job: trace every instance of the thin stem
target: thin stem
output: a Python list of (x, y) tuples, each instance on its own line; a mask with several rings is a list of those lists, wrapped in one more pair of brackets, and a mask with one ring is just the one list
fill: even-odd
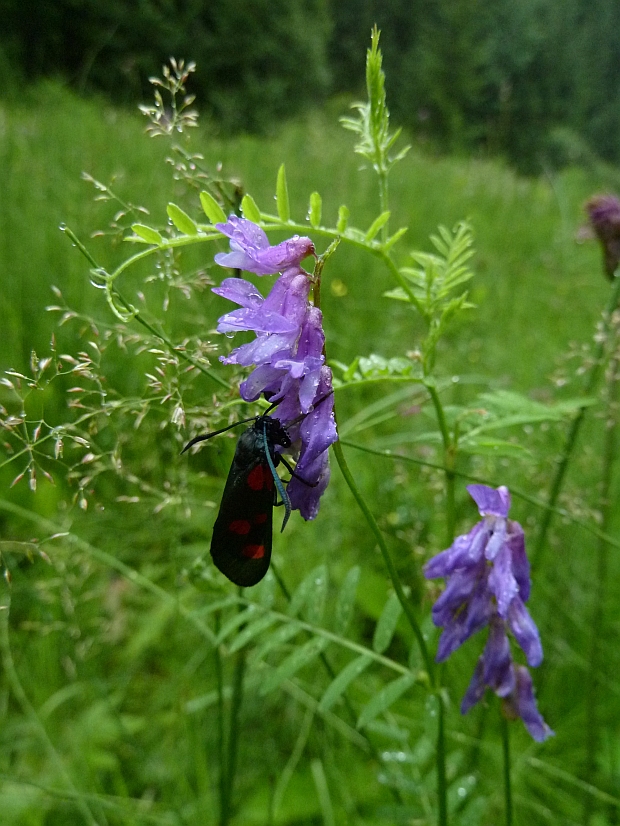
[(510, 749), (510, 740), (509, 721), (502, 714), (502, 724), (501, 728), (502, 734), (503, 760), (504, 793), (506, 826), (512, 826), (513, 820), (512, 792), (511, 787), (511, 772)]
[[(388, 212), (388, 175), (387, 170), (382, 170), (378, 172), (379, 186), (380, 213)], [(383, 244), (386, 244), (389, 237), (389, 221), (386, 222), (381, 229), (381, 240)]]
[(3, 604), (0, 604), (0, 646), (2, 663), (10, 688), (24, 715), (38, 735), (66, 786), (74, 798), (77, 807), (87, 823), (91, 826), (97, 826), (97, 823), (88, 806), (76, 788), (35, 709), (28, 698), (16, 670), (10, 646), (9, 631), (10, 598), (7, 594)]
[(394, 589), (418, 643), (426, 669), (432, 684), (434, 685), (435, 675), (435, 669), (427, 648), (425, 640), (411, 604), (404, 592), (399, 576), (380, 529), (374, 517), (357, 486), (345, 459), (342, 447), (339, 442), (335, 442), (332, 447), (342, 474), (352, 494), (364, 516), (378, 544)]
[(437, 691), (436, 696), (438, 715), (437, 741), (436, 750), (437, 782), (438, 812), (438, 822), (439, 826), (447, 826), (448, 822), (447, 799), (446, 751), (445, 746), (445, 711), (443, 698), (441, 692)]
[[(548, 508), (543, 515), (536, 543), (531, 558), (533, 567), (540, 564), (545, 546), (546, 537), (552, 521), (555, 506), (563, 485), (565, 474), (587, 409), (585, 406), (580, 408), (572, 422), (567, 435), (563, 451), (560, 457), (551, 486), (548, 501)], [(599, 338), (592, 365), (584, 393), (586, 398), (592, 395), (596, 387), (603, 364), (603, 358), (607, 342), (607, 335), (610, 326), (611, 316), (616, 309), (620, 298), (620, 272), (614, 278), (613, 286), (603, 318), (603, 331)]]
[(244, 651), (239, 651), (236, 657), (233, 678), (233, 688), (230, 713), (230, 720), (228, 744), (227, 779), (227, 810), (230, 811), (234, 788), (234, 784), (237, 766), (237, 756), (238, 750), (240, 710), (243, 698), (243, 683), (245, 672), (246, 656)]
[(456, 526), (455, 483), (455, 475), (454, 468), (456, 456), (456, 450), (451, 438), (442, 404), (434, 384), (430, 383), (425, 384), (429, 393), (435, 409), (438, 425), (442, 436), (444, 455), (446, 510), (446, 541), (448, 546), (452, 544), (454, 537)]
[[(600, 642), (604, 637), (604, 604), (608, 566), (609, 544), (599, 537), (597, 548), (597, 558), (593, 616), (591, 624), (591, 633), (586, 692), (587, 703), (586, 752), (584, 775), (590, 783), (594, 778), (599, 737), (598, 702), (600, 680), (599, 673), (601, 658), (601, 649)], [(609, 529), (611, 514), (611, 488), (617, 452), (617, 438), (618, 432), (617, 421), (618, 385), (617, 372), (620, 365), (618, 359), (614, 358), (609, 365), (608, 376), (608, 402), (606, 414), (606, 426), (604, 445), (601, 491), (600, 495), (601, 529), (606, 533)], [(583, 824), (589, 823), (592, 813), (594, 800), (590, 794), (584, 794)]]
[[(226, 758), (225, 727), (224, 698), (223, 665), (219, 646), (214, 646), (215, 671), (217, 688), (217, 744), (219, 767), (219, 781), (218, 785), (220, 802), (220, 815), (219, 822), (220, 826), (225, 826), (228, 821), (227, 802), (227, 775), (228, 762)], [(215, 614), (215, 633), (219, 635), (220, 627), (220, 611)]]

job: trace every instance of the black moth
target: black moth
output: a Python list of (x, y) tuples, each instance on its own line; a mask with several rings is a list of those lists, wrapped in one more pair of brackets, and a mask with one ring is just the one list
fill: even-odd
[[(214, 525), (210, 551), (215, 565), (228, 579), (239, 586), (248, 587), (257, 584), (266, 574), (271, 562), (273, 509), (278, 493), (285, 507), (285, 514), (282, 526), (283, 531), (290, 514), (290, 502), (284, 486), (275, 469), (281, 461), (293, 472), (286, 461), (275, 451), (276, 446), (288, 447), (292, 443), (285, 428), (278, 420), (268, 415), (261, 415), (240, 435), (225, 486), (219, 511)], [(224, 428), (212, 433), (196, 437), (185, 446), (183, 453), (194, 444), (224, 432), (231, 428)]]

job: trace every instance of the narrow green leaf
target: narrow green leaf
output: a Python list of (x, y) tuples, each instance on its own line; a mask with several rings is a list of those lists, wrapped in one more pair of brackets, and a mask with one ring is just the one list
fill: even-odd
[(378, 653), (383, 653), (390, 644), (402, 611), (402, 607), (396, 594), (392, 593), (385, 604), (384, 608), (375, 628), (373, 640), (373, 649)]
[(285, 644), (295, 636), (300, 633), (301, 629), (297, 624), (288, 624), (279, 627), (266, 639), (260, 647), (253, 652), (250, 658), (251, 662), (255, 663), (268, 655), (271, 651), (280, 647)]
[(379, 215), (371, 225), (365, 235), (365, 241), (371, 241), (388, 221), (391, 215), (390, 211), (385, 211)]
[(254, 606), (250, 606), (245, 610), (236, 614), (222, 627), (215, 640), (215, 644), (218, 645), (224, 641), (226, 637), (240, 626), (254, 619), (257, 610)]
[(264, 695), (275, 689), (284, 681), (291, 678), (303, 667), (317, 658), (327, 645), (327, 640), (321, 637), (314, 637), (292, 653), (266, 678), (261, 687), (260, 693)]
[(200, 199), (202, 207), (211, 224), (222, 223), (226, 222), (226, 214), (211, 194), (205, 191), (200, 191)]
[(352, 661), (339, 673), (328, 687), (323, 695), (319, 704), (319, 711), (328, 711), (345, 691), (352, 682), (371, 664), (372, 658), (368, 655), (361, 655)]
[(149, 244), (154, 244), (158, 245), (162, 243), (164, 239), (159, 232), (152, 228), (142, 224), (136, 223), (131, 226), (131, 228), (135, 234)]
[(173, 203), (169, 203), (167, 207), (167, 213), (174, 226), (182, 233), (188, 235), (196, 235), (198, 232), (197, 224), (179, 207)]
[(285, 170), (285, 166), (283, 163), (278, 170), (276, 190), (276, 200), (278, 215), (281, 221), (286, 222), (290, 221), (290, 208)]
[(229, 652), (233, 653), (241, 648), (255, 637), (260, 634), (276, 622), (277, 618), (272, 615), (268, 614), (255, 620), (240, 632), (235, 638), (229, 648)]
[(288, 609), (287, 613), (292, 616), (296, 616), (302, 609), (311, 593), (316, 589), (318, 581), (320, 587), (321, 581), (327, 580), (327, 570), (325, 565), (320, 565), (308, 574), (293, 593)]
[(241, 206), (242, 213), (244, 218), (258, 224), (261, 220), (260, 211), (255, 201), (250, 195), (246, 194), (242, 199)]
[(334, 809), (322, 761), (317, 758), (311, 761), (311, 771), (315, 785), (322, 817), (323, 826), (335, 826)]
[(310, 224), (313, 228), (317, 228), (320, 224), (322, 215), (322, 200), (320, 194), (315, 191), (310, 196), (310, 201), (308, 217), (309, 217)]
[(335, 612), (334, 631), (341, 635), (345, 635), (352, 616), (355, 600), (357, 588), (360, 576), (360, 566), (354, 566), (348, 572), (343, 583), (339, 594)]
[(383, 250), (386, 252), (390, 250), (406, 233), (409, 229), (407, 227), (403, 227), (396, 231), (393, 235), (389, 237), (385, 244), (383, 246)]
[(347, 227), (350, 214), (350, 211), (348, 207), (344, 205), (339, 206), (338, 214), (337, 229), (338, 233), (344, 233)]
[(256, 590), (256, 594), (255, 598), (263, 607), (268, 609), (272, 607), (275, 599), (275, 590), (276, 580), (271, 568), (269, 569), (267, 574), (263, 579)]
[(387, 685), (377, 694), (372, 698), (362, 710), (357, 722), (357, 728), (361, 728), (365, 726), (379, 715), (383, 713), (411, 687), (415, 682), (416, 677), (412, 672), (401, 676)]
[(319, 625), (323, 617), (328, 588), (328, 571), (327, 566), (322, 566), (317, 571), (311, 591), (311, 599), (307, 600), (304, 616), (307, 621), (314, 625)]

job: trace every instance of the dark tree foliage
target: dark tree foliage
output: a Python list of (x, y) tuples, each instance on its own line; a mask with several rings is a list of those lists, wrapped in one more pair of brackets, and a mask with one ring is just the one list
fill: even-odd
[(148, 78), (172, 55), (197, 62), (191, 90), (197, 94), (199, 110), (227, 129), (263, 130), (280, 117), (294, 115), (334, 93), (362, 95), (366, 52), (373, 24), (380, 26), (389, 104), (395, 119), (409, 127), (416, 138), (448, 151), (483, 151), (502, 155), (526, 171), (539, 171), (541, 164), (582, 160), (593, 153), (612, 161), (620, 161), (620, 3), (616, 0), (352, 0), (138, 0), (54, 0), (4, 0), (0, 36), (0, 81), (6, 93), (15, 77), (61, 76), (80, 91), (102, 90), (120, 102), (132, 103), (149, 97)]
[(164, 0), (105, 0), (56, 0), (52, 3), (35, 0), (4, 0), (5, 10), (0, 42), (5, 54), (0, 66), (15, 62), (27, 78), (59, 75), (81, 90), (103, 90), (119, 102), (134, 103), (150, 94), (148, 76), (161, 73), (161, 65), (173, 56), (195, 61), (198, 70), (192, 79), (192, 92), (197, 94), (199, 108), (230, 129), (262, 129), (277, 117), (295, 113), (327, 92), (330, 78), (325, 54), (330, 22), (324, 0)]

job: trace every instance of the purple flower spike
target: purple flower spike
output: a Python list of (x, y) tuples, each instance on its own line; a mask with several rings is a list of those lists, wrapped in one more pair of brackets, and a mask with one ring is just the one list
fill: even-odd
[(314, 519), (318, 512), (320, 498), (329, 481), (328, 447), (338, 439), (333, 412), (332, 374), (325, 362), (321, 311), (310, 303), (311, 276), (300, 266), (301, 259), (316, 253), (310, 239), (297, 236), (271, 247), (264, 230), (247, 220), (232, 215), (226, 223), (216, 227), (230, 239), (231, 252), (215, 255), (215, 261), (223, 266), (241, 268), (259, 275), (282, 273), (265, 299), (253, 285), (243, 279), (227, 278), (213, 292), (238, 304), (240, 308), (220, 317), (217, 328), (219, 332), (254, 331), (257, 337), (220, 360), (226, 364), (254, 365), (254, 369), (240, 387), (240, 394), (245, 401), (256, 401), (262, 394), (278, 405), (273, 415), (288, 429), (292, 444), (289, 450), (297, 460), (295, 475), (287, 487), (292, 509), (298, 509), (304, 519)]
[(465, 713), (482, 698), (487, 687), (496, 693), (515, 717), (521, 717), (531, 736), (540, 741), (553, 734), (540, 715), (535, 704), (531, 679), (527, 667), (514, 665), (508, 633), (512, 635), (523, 651), (529, 666), (536, 667), (542, 662), (543, 654), (538, 630), (525, 605), (530, 593), (529, 563), (526, 556), (523, 530), (518, 523), (507, 518), (510, 506), (510, 495), (506, 486), (494, 489), (484, 485), (470, 485), (467, 489), (477, 505), (482, 518), (468, 534), (457, 537), (451, 547), (430, 559), (423, 570), (428, 579), (446, 578), (446, 587), (432, 609), (433, 623), (443, 629), (435, 659), (440, 662), (448, 658), (460, 645), (485, 626), (489, 626), (489, 638), (462, 702), (461, 711)]
[(291, 267), (298, 267), (304, 258), (315, 253), (314, 245), (308, 237), (296, 236), (275, 246), (270, 246), (265, 232), (250, 220), (231, 215), (226, 223), (216, 225), (217, 229), (230, 239), (231, 253), (218, 253), (214, 260), (221, 266), (240, 269), (260, 275), (271, 275)]

